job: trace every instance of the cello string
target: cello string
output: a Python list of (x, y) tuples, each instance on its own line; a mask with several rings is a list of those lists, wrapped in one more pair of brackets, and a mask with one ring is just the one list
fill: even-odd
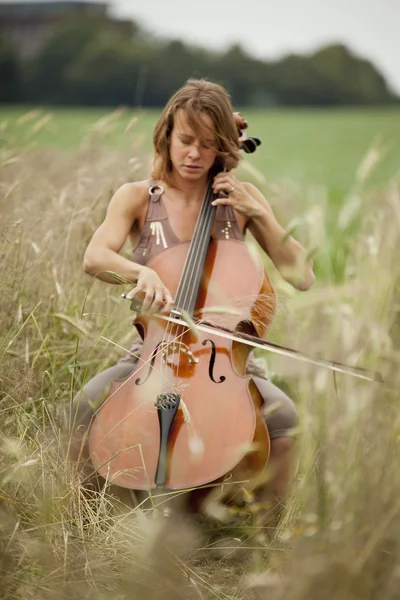
[[(187, 330), (185, 327), (180, 335), (179, 332), (179, 327), (168, 322), (168, 326), (165, 329), (162, 341), (162, 345), (165, 352), (161, 359), (161, 370), (163, 375), (169, 367), (165, 363), (168, 358), (168, 354), (171, 345), (177, 342), (177, 340), (183, 336)], [(178, 374), (181, 363), (181, 342), (178, 342), (178, 369), (172, 377), (164, 375), (164, 379), (167, 381), (167, 385), (170, 384), (173, 390), (178, 387), (178, 381), (179, 377)], [(184, 274), (179, 287), (182, 291), (182, 287), (188, 285), (188, 277)], [(175, 303), (175, 307), (181, 309), (181, 302), (179, 301), (179, 293), (177, 300)], [(193, 248), (197, 257), (196, 243)], [(189, 259), (187, 268), (190, 268), (191, 261)], [(204, 215), (204, 202), (201, 211)], [(181, 293), (180, 297), (182, 297)]]
[[(184, 273), (179, 285), (176, 304), (179, 309), (185, 309), (189, 311), (189, 301), (191, 306), (195, 301), (194, 297), (193, 282), (200, 276), (199, 269), (200, 265), (198, 259), (201, 250), (206, 251), (204, 247), (205, 241), (205, 233), (210, 226), (215, 217), (216, 208), (211, 205), (212, 198), (211, 189), (216, 170), (212, 168), (210, 174), (205, 195), (196, 224), (194, 234), (194, 242), (193, 246), (189, 248), (189, 254), (184, 265)], [(163, 372), (168, 355), (169, 347), (174, 342), (174, 338), (171, 339), (173, 327), (169, 324), (165, 329), (161, 344), (162, 348), (166, 350), (166, 360), (164, 354), (162, 354), (161, 361), (161, 371)], [(181, 362), (181, 346), (179, 343), (178, 350), (178, 370), (173, 378), (176, 387), (178, 382), (178, 373)], [(169, 377), (164, 377), (167, 381)]]
[[(189, 252), (184, 265), (182, 278), (179, 283), (177, 297), (175, 302), (175, 306), (180, 309), (182, 308), (182, 302), (187, 302), (188, 286), (190, 286), (190, 271), (193, 269), (192, 264), (194, 260), (196, 262), (198, 251), (196, 247), (196, 242), (198, 246), (196, 234), (200, 229), (202, 220), (207, 211), (207, 204), (206, 199), (210, 191), (211, 183), (211, 178), (210, 178), (207, 185), (206, 195), (201, 207), (199, 216), (196, 222), (194, 234), (195, 242), (191, 250), (189, 247)], [(162, 345), (166, 349), (167, 353), (170, 345), (175, 342), (172, 336), (172, 342), (171, 339), (173, 329), (172, 325), (170, 325), (165, 329), (162, 341)], [(204, 228), (202, 228), (202, 232), (200, 234), (204, 235)], [(184, 288), (186, 291), (182, 299), (182, 297)], [(162, 366), (164, 361), (162, 359)]]
[(185, 309), (186, 307), (181, 305), (186, 303), (190, 289), (190, 284), (193, 277), (193, 267), (197, 262), (199, 247), (203, 240), (205, 230), (207, 226), (207, 218), (209, 214), (209, 210), (210, 204), (207, 200), (210, 190), (212, 182), (212, 177), (210, 177), (208, 183), (205, 196), (195, 228), (193, 236), (193, 246), (190, 250), (184, 266), (184, 271), (182, 280), (179, 286), (179, 292), (177, 297), (177, 301), (181, 306), (178, 307)]
[[(183, 309), (190, 313), (190, 306), (193, 302), (194, 298), (193, 284), (199, 276), (200, 274), (199, 256), (201, 255), (201, 250), (204, 250), (204, 246), (207, 242), (207, 248), (209, 242), (204, 239), (205, 234), (211, 223), (214, 217), (215, 207), (211, 206), (210, 202), (206, 202), (207, 205), (204, 212), (204, 215), (200, 215), (201, 221), (198, 230), (195, 230), (194, 239), (194, 244), (187, 264), (188, 266), (184, 275), (181, 296), (180, 294), (179, 308)], [(206, 201), (208, 196), (209, 190), (207, 190), (207, 194)]]
[[(194, 235), (194, 242), (193, 246), (189, 248), (189, 254), (185, 262), (183, 276), (179, 284), (179, 291), (177, 296), (176, 305), (180, 310), (185, 309), (190, 298), (191, 284), (197, 274), (194, 267), (198, 262), (198, 257), (201, 245), (204, 241), (203, 238), (211, 217), (213, 208), (208, 200), (212, 183), (212, 176), (210, 176), (207, 187), (206, 193), (195, 228)], [(169, 323), (165, 330), (162, 342), (168, 352), (169, 346), (176, 342), (176, 337), (173, 333), (173, 327)], [(181, 362), (181, 356), (182, 352), (180, 342), (178, 348), (178, 367), (172, 378), (171, 384), (173, 389), (178, 387), (179, 375), (178, 375)], [(161, 359), (161, 369), (165, 365), (163, 357)], [(186, 332), (185, 327), (183, 333), (178, 337), (182, 337)]]
[[(214, 177), (220, 171), (212, 167), (210, 174), (205, 199), (204, 198), (202, 209), (205, 204), (204, 216), (200, 213), (198, 223), (202, 219), (202, 222), (198, 227), (202, 226), (202, 230), (200, 234), (199, 232), (197, 245), (200, 246), (193, 255), (192, 263), (196, 266), (199, 252), (203, 243), (207, 243), (207, 250), (208, 248), (209, 242), (204, 240), (205, 232), (207, 228), (211, 225), (211, 221), (214, 221), (217, 208), (211, 205), (214, 194), (211, 194), (211, 198), (207, 201), (210, 193)], [(195, 298), (190, 298), (191, 282), (198, 274), (193, 268), (189, 274), (189, 282), (186, 288), (185, 301), (188, 302), (188, 295), (190, 300), (195, 302)], [(196, 235), (198, 222), (196, 226), (194, 234), (194, 239)], [(188, 307), (183, 307), (190, 313)], [(226, 168), (224, 166), (223, 171), (225, 172)], [(188, 263), (190, 263), (190, 258), (188, 258)]]
[[(199, 271), (200, 267), (201, 250), (204, 250), (205, 236), (211, 220), (213, 219), (213, 213), (215, 210), (210, 203), (210, 197), (212, 177), (210, 177), (207, 188), (206, 193), (195, 230), (193, 247), (190, 250), (190, 255), (187, 264), (186, 270), (183, 277), (181, 290), (184, 290), (184, 295), (180, 294), (181, 300), (178, 305), (181, 310), (183, 309), (191, 313), (193, 305), (195, 301), (194, 297), (195, 291), (193, 288), (195, 283), (200, 275)], [(182, 354), (181, 347), (179, 347), (178, 366), (175, 384), (178, 388), (179, 377), (178, 375), (181, 364)]]

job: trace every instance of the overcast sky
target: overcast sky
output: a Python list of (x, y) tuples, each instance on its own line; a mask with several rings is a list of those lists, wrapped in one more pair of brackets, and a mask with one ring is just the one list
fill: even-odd
[(151, 31), (162, 36), (178, 38), (210, 48), (223, 48), (234, 42), (238, 42), (255, 55), (264, 59), (275, 59), (288, 52), (309, 52), (324, 44), (342, 41), (360, 55), (373, 61), (396, 91), (400, 93), (400, 0), (108, 0), (113, 14), (135, 19)]

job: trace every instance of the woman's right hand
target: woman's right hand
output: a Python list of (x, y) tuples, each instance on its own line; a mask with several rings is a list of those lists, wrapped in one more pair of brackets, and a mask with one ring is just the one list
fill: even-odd
[(141, 267), (136, 287), (125, 296), (130, 300), (135, 299), (143, 304), (140, 311), (143, 314), (153, 314), (157, 312), (169, 315), (173, 305), (173, 299), (169, 290), (163, 283), (157, 273), (153, 270), (147, 267)]

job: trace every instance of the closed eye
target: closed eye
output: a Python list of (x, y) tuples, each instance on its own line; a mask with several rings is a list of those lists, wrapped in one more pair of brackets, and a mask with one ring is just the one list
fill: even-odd
[[(200, 146), (204, 149), (213, 149), (215, 146), (215, 142), (210, 140), (205, 140), (200, 143)], [(189, 145), (194, 143), (194, 138), (186, 137), (180, 137), (180, 140), (183, 145)]]
[(215, 147), (215, 145), (213, 141), (206, 141), (201, 143), (202, 148), (207, 149), (214, 149)]

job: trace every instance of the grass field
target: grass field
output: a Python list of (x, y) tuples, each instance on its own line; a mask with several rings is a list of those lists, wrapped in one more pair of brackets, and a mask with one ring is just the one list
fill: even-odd
[[(371, 177), (371, 185), (384, 183), (398, 171), (400, 162), (400, 110), (348, 110), (344, 109), (330, 111), (300, 110), (242, 111), (250, 123), (250, 132), (263, 140), (263, 145), (251, 159), (251, 163), (268, 179), (273, 181), (287, 179), (303, 184), (326, 185), (334, 192), (348, 191), (354, 181), (357, 168), (371, 145), (378, 145), (383, 152), (381, 163)], [(0, 120), (3, 124), (1, 133), (2, 137), (20, 144), (33, 143), (41, 147), (58, 148), (71, 151), (78, 147), (89, 133), (93, 138), (100, 131), (102, 140), (112, 148), (140, 146), (150, 153), (152, 149), (151, 132), (159, 112), (122, 110), (112, 113), (104, 109), (40, 109), (36, 112), (21, 108), (10, 108), (0, 107)]]
[(315, 253), (317, 284), (305, 294), (295, 291), (267, 265), (278, 290), (279, 310), (270, 337), (309, 353), (363, 366), (381, 374), (386, 383), (371, 382), (302, 363), (267, 355), (275, 381), (290, 391), (299, 411), (297, 438), (298, 462), (293, 490), (278, 529), (266, 532), (255, 526), (250, 513), (231, 524), (216, 522), (196, 532), (181, 523), (171, 534), (166, 523), (138, 510), (124, 511), (111, 486), (92, 496), (83, 492), (80, 479), (66, 458), (68, 410), (72, 397), (90, 377), (116, 361), (124, 352), (107, 339), (127, 348), (131, 340), (131, 313), (119, 295), (123, 288), (91, 281), (81, 270), (82, 254), (95, 228), (100, 223), (111, 194), (123, 182), (145, 177), (148, 169), (149, 131), (156, 115), (145, 112), (134, 125), (131, 114), (102, 111), (60, 111), (32, 113), (2, 108), (0, 167), (0, 598), (22, 600), (187, 600), (191, 599), (270, 600), (397, 600), (400, 583), (400, 479), (398, 460), (400, 447), (399, 376), (399, 307), (400, 271), (398, 249), (400, 222), (400, 125), (398, 112), (329, 112), (283, 111), (264, 114), (247, 113), (252, 131), (263, 139), (262, 151), (249, 159), (246, 173), (265, 191), (281, 220)]

